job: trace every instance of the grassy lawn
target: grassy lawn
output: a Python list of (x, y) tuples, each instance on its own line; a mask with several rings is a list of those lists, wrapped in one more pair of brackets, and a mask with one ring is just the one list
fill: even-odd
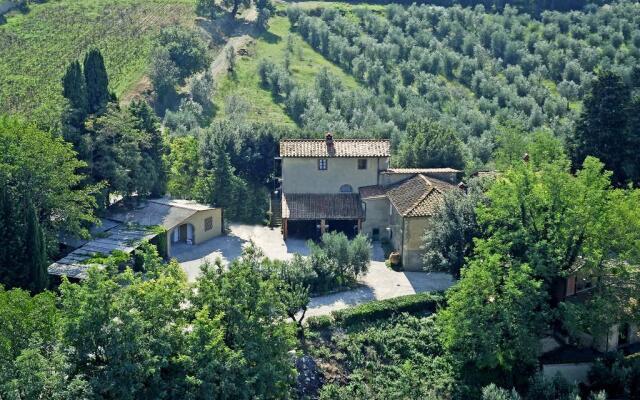
[(333, 8), (344, 11), (352, 11), (357, 8), (365, 8), (367, 9), (381, 11), (385, 9), (386, 5), (380, 4), (376, 4), (358, 3), (354, 4), (350, 3), (346, 3), (335, 1), (300, 1), (298, 2), (293, 2), (286, 4), (288, 5), (295, 6), (306, 10), (318, 8)]
[(193, 24), (195, 15), (194, 0), (62, 0), (31, 5), (31, 11), (25, 15), (15, 14), (9, 17), (7, 23), (0, 26), (0, 110), (4, 113), (20, 113), (45, 124), (55, 123), (58, 119), (64, 103), (61, 93), (61, 79), (68, 63), (75, 59), (82, 58), (87, 49), (97, 46), (104, 55), (111, 82), (111, 88), (117, 95), (121, 95), (138, 82), (147, 68), (152, 39), (163, 26), (178, 24)]
[(217, 111), (217, 118), (224, 117), (224, 99), (231, 95), (237, 95), (250, 105), (247, 119), (257, 121), (268, 121), (285, 124), (293, 124), (292, 120), (287, 116), (282, 105), (274, 102), (270, 92), (261, 87), (259, 77), (257, 72), (260, 61), (265, 58), (282, 65), (287, 45), (287, 36), (292, 35), (294, 42), (294, 50), (290, 60), (290, 69), (297, 84), (302, 85), (313, 85), (315, 76), (322, 68), (326, 68), (333, 74), (339, 77), (347, 87), (354, 87), (358, 85), (354, 78), (343, 71), (314, 50), (296, 33), (290, 32), (290, 24), (286, 16), (274, 16), (270, 21), (270, 27), (268, 32), (253, 40), (248, 49), (248, 55), (238, 57), (235, 76), (227, 75), (220, 80), (214, 99)]

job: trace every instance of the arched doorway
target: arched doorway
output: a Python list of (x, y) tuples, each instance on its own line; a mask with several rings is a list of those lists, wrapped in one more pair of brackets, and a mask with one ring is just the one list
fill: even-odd
[(189, 223), (185, 223), (178, 226), (173, 229), (171, 237), (172, 243), (178, 243), (180, 242), (190, 244), (195, 244), (195, 230), (193, 225)]

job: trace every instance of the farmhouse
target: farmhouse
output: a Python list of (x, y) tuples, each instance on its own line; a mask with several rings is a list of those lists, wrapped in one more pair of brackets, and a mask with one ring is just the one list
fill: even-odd
[(110, 207), (101, 224), (92, 229), (92, 239), (87, 241), (69, 240), (65, 242), (74, 249), (63, 258), (50, 265), (48, 270), (50, 275), (59, 276), (66, 276), (72, 279), (85, 279), (89, 265), (86, 261), (98, 254), (108, 254), (117, 250), (130, 254), (145, 240), (155, 243), (161, 255), (170, 257), (174, 248), (178, 246), (197, 245), (223, 233), (223, 210), (185, 200), (172, 200), (163, 198), (146, 200), (139, 206), (131, 208), (121, 203), (117, 203)]
[(420, 269), (421, 265), (420, 249), (422, 233), (429, 227), (429, 219), (442, 200), (444, 193), (449, 190), (456, 190), (460, 171), (450, 168), (404, 169), (390, 168), (390, 142), (386, 140), (354, 139), (334, 139), (332, 134), (327, 134), (324, 140), (281, 140), (280, 145), (282, 192), (281, 203), (282, 231), (285, 238), (291, 235), (313, 237), (328, 231), (341, 231), (351, 236), (361, 232), (376, 240), (389, 240), (400, 255), (405, 270)]

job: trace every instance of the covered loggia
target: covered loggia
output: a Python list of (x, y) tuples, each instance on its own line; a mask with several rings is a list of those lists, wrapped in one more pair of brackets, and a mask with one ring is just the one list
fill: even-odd
[(340, 193), (338, 194), (284, 194), (282, 200), (282, 231), (285, 239), (291, 236), (312, 239), (317, 239), (325, 232), (334, 231), (343, 232), (352, 238), (361, 228), (364, 215), (359, 196), (351, 193)]

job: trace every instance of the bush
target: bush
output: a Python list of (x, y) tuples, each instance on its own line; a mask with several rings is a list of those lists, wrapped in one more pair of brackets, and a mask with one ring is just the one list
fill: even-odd
[(358, 276), (367, 272), (370, 260), (371, 246), (369, 239), (363, 235), (359, 235), (351, 241), (342, 233), (331, 232), (323, 235), (319, 244), (309, 241), (307, 244), (310, 250), (309, 263), (317, 277), (311, 285), (312, 292), (321, 293), (333, 290), (338, 288), (352, 285)]
[(312, 329), (324, 329), (334, 326), (346, 327), (357, 324), (374, 322), (378, 320), (385, 319), (404, 313), (416, 314), (417, 313), (433, 313), (443, 304), (444, 296), (440, 293), (425, 292), (413, 295), (409, 295), (385, 300), (371, 302), (345, 309), (332, 312), (330, 316), (321, 316), (311, 317), (307, 319), (307, 325)]
[(443, 300), (443, 296), (440, 294), (427, 292), (419, 294), (399, 297), (380, 301), (376, 301), (360, 305), (355, 307), (337, 311), (333, 313), (335, 321), (343, 326), (375, 321), (381, 319), (385, 319), (404, 312), (411, 313), (427, 312), (434, 313)]
[(321, 330), (330, 328), (335, 322), (331, 315), (321, 315), (317, 316), (309, 317), (306, 321), (308, 328), (312, 330)]
[(640, 358), (636, 357), (631, 357), (625, 358), (619, 353), (611, 353), (606, 355), (603, 359), (597, 360), (589, 372), (589, 387), (592, 392), (605, 391), (611, 398), (624, 398), (635, 399), (640, 398)]

